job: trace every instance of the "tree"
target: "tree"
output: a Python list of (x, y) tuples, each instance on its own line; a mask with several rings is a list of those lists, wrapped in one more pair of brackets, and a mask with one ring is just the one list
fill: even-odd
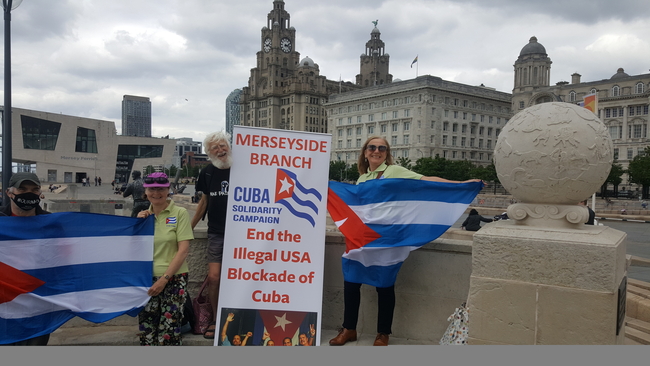
[(473, 169), (471, 173), (472, 178), (480, 179), (486, 182), (492, 182), (493, 184), (494, 194), (496, 194), (497, 185), (500, 184), (496, 171), (495, 165), (492, 163), (486, 167), (478, 166)]
[(629, 182), (642, 185), (642, 198), (647, 200), (649, 194), (650, 182), (650, 147), (646, 147), (643, 153), (639, 154), (629, 163), (627, 172), (629, 177)]
[(616, 196), (618, 191), (618, 187), (622, 182), (622, 176), (625, 172), (621, 165), (614, 161), (611, 168), (610, 172), (607, 178), (601, 187), (601, 197), (607, 197), (607, 187), (610, 182), (614, 187), (614, 196)]
[(343, 161), (339, 160), (337, 161), (330, 161), (329, 174), (329, 179), (331, 180), (342, 181), (344, 176), (344, 174), (347, 168), (347, 164)]
[(351, 181), (356, 182), (358, 179), (360, 175), (358, 169), (357, 163), (355, 163), (350, 165), (350, 166), (345, 172), (346, 175), (345, 178), (346, 181)]
[(407, 169), (411, 169), (411, 166), (412, 162), (409, 158), (401, 157), (396, 160), (396, 164), (397, 164)]

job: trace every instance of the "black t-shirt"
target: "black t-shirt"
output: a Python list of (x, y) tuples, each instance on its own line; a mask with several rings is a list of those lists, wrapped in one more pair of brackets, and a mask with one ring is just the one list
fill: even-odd
[(226, 169), (219, 169), (210, 164), (201, 170), (200, 174), (195, 186), (195, 190), (203, 192), (208, 198), (208, 205), (207, 209), (208, 219), (208, 232), (216, 234), (224, 234), (228, 199), (229, 182), (230, 168)]

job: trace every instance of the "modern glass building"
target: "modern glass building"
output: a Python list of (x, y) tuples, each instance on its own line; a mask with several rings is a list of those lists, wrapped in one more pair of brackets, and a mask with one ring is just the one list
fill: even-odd
[(242, 91), (241, 89), (236, 89), (232, 91), (226, 99), (226, 130), (232, 137), (233, 130), (233, 126), (240, 125), (240, 106), (239, 104)]

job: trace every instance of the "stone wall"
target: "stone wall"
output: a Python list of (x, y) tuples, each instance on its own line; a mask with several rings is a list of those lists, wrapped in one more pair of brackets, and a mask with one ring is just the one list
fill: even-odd
[[(393, 325), (393, 335), (397, 337), (431, 341), (435, 344), (439, 341), (448, 325), (447, 319), (460, 304), (466, 301), (469, 290), (469, 282), (471, 271), (471, 239), (473, 233), (451, 228), (444, 236), (411, 253), (402, 268), (396, 283), (396, 306)], [(344, 250), (344, 239), (340, 233), (327, 232), (325, 250), (322, 329), (335, 329), (341, 326), (343, 315), (343, 278), (341, 268), (341, 256)], [(188, 290), (192, 297), (196, 296), (207, 272), (207, 233), (205, 229), (196, 228), (195, 237), (190, 246), (190, 253), (187, 260), (190, 270)], [(362, 301), (357, 331), (368, 334), (376, 333), (377, 296), (374, 288), (362, 285)]]

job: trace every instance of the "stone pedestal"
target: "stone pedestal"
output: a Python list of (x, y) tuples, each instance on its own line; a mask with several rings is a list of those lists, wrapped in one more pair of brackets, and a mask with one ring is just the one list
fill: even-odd
[(67, 189), (67, 193), (66, 198), (69, 199), (77, 199), (78, 197), (78, 190), (77, 192), (78, 186), (75, 184), (68, 184)]
[[(508, 220), (486, 225), (474, 235), (469, 298), (470, 330), (468, 344), (623, 344), (625, 333), (624, 327), (625, 293), (626, 259), (625, 233), (604, 226), (576, 225), (524, 225), (522, 221)], [(620, 295), (623, 302), (620, 310)]]

